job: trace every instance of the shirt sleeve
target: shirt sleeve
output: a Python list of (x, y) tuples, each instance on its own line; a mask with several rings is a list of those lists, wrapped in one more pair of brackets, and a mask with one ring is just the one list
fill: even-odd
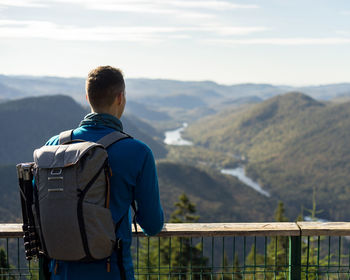
[(164, 220), (163, 210), (161, 205), (159, 193), (158, 179), (157, 174), (155, 162), (152, 152), (149, 150), (145, 157), (142, 169), (137, 179), (135, 190), (135, 198), (137, 205), (136, 219), (138, 223), (142, 228), (146, 235), (155, 235), (161, 231), (163, 226)]
[(59, 141), (59, 135), (57, 135), (52, 137), (45, 143), (45, 147), (46, 146), (58, 145)]

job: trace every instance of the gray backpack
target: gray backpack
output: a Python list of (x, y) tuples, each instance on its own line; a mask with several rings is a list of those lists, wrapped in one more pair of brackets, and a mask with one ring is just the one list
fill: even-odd
[[(33, 211), (40, 238), (42, 248), (46, 256), (57, 260), (72, 261), (91, 261), (109, 258), (116, 246), (116, 231), (122, 220), (116, 224), (113, 222), (111, 212), (109, 208), (111, 171), (108, 161), (107, 147), (114, 143), (126, 138), (130, 138), (129, 135), (116, 131), (107, 135), (95, 143), (81, 140), (71, 140), (72, 129), (61, 133), (59, 137), (59, 145), (53, 146), (44, 146), (34, 151), (34, 175), (36, 187)], [(123, 212), (123, 217), (128, 214)]]

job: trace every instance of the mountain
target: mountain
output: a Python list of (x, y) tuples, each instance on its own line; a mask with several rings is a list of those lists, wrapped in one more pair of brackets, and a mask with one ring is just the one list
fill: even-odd
[[(201, 216), (200, 222), (234, 222), (273, 221), (273, 212), (277, 202), (269, 199), (257, 193), (237, 180), (233, 177), (183, 164), (161, 160), (157, 164), (159, 180), (159, 186), (161, 199), (165, 214), (167, 220), (174, 209), (174, 203), (177, 201), (180, 194), (185, 193), (197, 206), (197, 214)], [(15, 167), (13, 166), (0, 166), (0, 175), (2, 179), (0, 182), (0, 196), (3, 202), (0, 206), (0, 222), (20, 222), (21, 215), (20, 208), (20, 202)]]
[[(246, 83), (242, 84), (224, 85), (209, 81), (183, 81), (160, 79), (126, 79), (126, 92), (129, 105), (126, 112), (136, 115), (164, 132), (167, 128), (173, 128), (184, 122), (190, 123), (197, 119), (217, 113), (230, 106), (235, 107), (258, 102), (289, 91), (301, 91), (319, 100), (331, 100), (340, 97), (350, 95), (350, 83), (335, 84), (314, 86), (296, 87), (281, 85)], [(16, 99), (31, 96), (56, 95), (61, 94), (70, 96), (84, 106), (89, 107), (85, 98), (85, 78), (77, 78), (46, 77), (24, 76), (12, 76), (0, 75), (0, 103), (5, 99)]]
[[(33, 97), (0, 103), (0, 118), (2, 121), (0, 124), (0, 131), (2, 131), (0, 142), (0, 164), (10, 164), (32, 160), (32, 154), (34, 149), (43, 145), (51, 137), (58, 134), (61, 131), (77, 127), (87, 111), (70, 97), (61, 95), (51, 96)], [(143, 141), (151, 147), (156, 157), (164, 157), (167, 152), (163, 143), (153, 138), (157, 136), (155, 130), (151, 130), (150, 126), (134, 117), (125, 116), (123, 120), (125, 131), (130, 133), (134, 137)], [(148, 135), (148, 131), (153, 132)]]
[[(21, 76), (12, 76), (0, 75), (0, 84), (11, 90), (7, 97), (12, 99), (32, 96), (55, 95), (62, 94), (71, 96), (77, 101), (85, 105), (87, 105), (85, 98), (85, 80), (81, 78), (72, 78), (50, 77)], [(3, 92), (0, 86), (0, 96), (3, 96)]]
[(57, 95), (59, 96), (52, 96), (36, 97), (20, 99), (14, 101), (10, 101), (0, 104), (0, 118), (2, 121), (0, 124), (0, 130), (2, 134), (0, 141), (0, 164), (6, 164), (27, 161), (32, 161), (32, 154), (34, 149), (43, 145), (52, 136), (59, 133), (61, 131), (76, 127), (81, 119), (87, 113), (84, 109), (69, 97)]
[(245, 161), (241, 164), (245, 164), (249, 175), (257, 181), (276, 198), (284, 201), (292, 214), (289, 216), (294, 217), (300, 213), (302, 207), (310, 209), (312, 205), (312, 192), (316, 190), (317, 208), (323, 210), (321, 216), (329, 220), (346, 220), (350, 218), (350, 209), (347, 204), (350, 197), (349, 185), (350, 174), (350, 103), (328, 104), (317, 101), (301, 93), (294, 92), (270, 98), (259, 104), (250, 106), (244, 110), (231, 112), (227, 111), (207, 119), (203, 119), (188, 127), (187, 134), (197, 145), (229, 154), (244, 155)]
[(164, 143), (163, 145), (163, 134), (158, 131), (153, 127), (147, 123), (138, 118), (133, 115), (127, 115), (127, 114), (121, 118), (124, 127), (124, 131), (131, 135), (135, 138), (140, 140), (148, 145), (151, 149), (156, 159), (166, 157), (167, 151)]
[[(21, 162), (32, 161), (33, 150), (42, 145), (52, 136), (57, 134), (61, 131), (76, 127), (87, 112), (87, 110), (77, 103), (71, 97), (60, 95), (48, 96), (24, 98), (0, 103), (0, 128), (1, 132), (0, 147), (0, 195), (2, 203), (0, 205), (0, 222), (20, 222), (19, 218), (21, 217), (18, 187), (15, 164)], [(164, 157), (168, 152), (160, 140), (161, 134), (151, 126), (132, 115), (125, 115), (122, 120), (125, 131), (149, 145), (156, 157)]]
[(174, 95), (162, 97), (156, 96), (149, 96), (140, 98), (142, 102), (153, 106), (162, 107), (167, 107), (188, 109), (192, 109), (198, 107), (202, 107), (206, 106), (206, 103), (202, 100), (204, 99), (196, 96), (187, 95), (183, 94), (177, 94), (179, 95)]
[(24, 95), (24, 93), (19, 90), (16, 89), (8, 86), (1, 83), (0, 84), (0, 100), (3, 99), (11, 99), (18, 98)]
[(0, 165), (0, 196), (1, 200), (0, 207), (0, 223), (9, 222), (21, 222), (20, 197), (15, 165)]
[[(327, 84), (323, 85), (296, 87), (285, 85), (259, 84), (251, 83), (228, 85), (223, 85), (210, 81), (201, 81), (197, 82), (191, 81), (183, 81), (160, 79), (136, 79), (126, 79), (127, 96), (133, 101), (138, 102), (142, 98), (149, 96), (158, 97), (165, 97), (181, 95), (196, 97), (200, 98), (204, 103), (209, 104), (222, 101), (226, 98), (232, 99), (241, 97), (254, 96), (265, 99), (290, 91), (299, 91), (309, 95), (316, 99), (329, 100), (335, 97), (350, 93), (350, 83)], [(46, 77), (26, 76), (16, 76), (0, 75), (0, 97), (13, 98), (19, 98), (31, 96), (50, 95), (62, 94), (71, 96), (77, 101), (86, 105), (85, 96), (85, 78), (79, 78)], [(171, 105), (176, 106), (176, 104)]]
[(200, 222), (240, 222), (273, 221), (273, 214), (277, 201), (261, 195), (243, 184), (234, 177), (222, 174), (212, 170), (207, 170), (189, 165), (185, 164), (161, 160), (157, 165), (161, 198), (165, 211), (166, 217), (169, 218), (171, 213), (174, 209), (174, 204), (177, 200), (180, 194), (184, 193), (196, 204), (197, 214), (201, 217)]
[(165, 112), (162, 112), (156, 109), (155, 106), (146, 105), (138, 101), (139, 102), (133, 101), (127, 101), (126, 112), (129, 113), (137, 115), (139, 118), (144, 119), (151, 121), (163, 120), (167, 121), (170, 120), (170, 116)]
[(307, 94), (315, 98), (323, 100), (330, 100), (330, 99), (345, 95), (349, 95), (350, 93), (350, 83), (340, 83), (336, 84), (321, 85), (315, 86), (309, 86), (297, 88), (297, 90), (298, 90)]
[[(3, 121), (0, 124), (2, 135), (0, 142), (0, 175), (2, 179), (0, 183), (0, 196), (2, 200), (0, 207), (0, 222), (13, 222), (20, 221), (20, 203), (16, 175), (15, 164), (19, 162), (31, 161), (33, 149), (42, 145), (48, 138), (62, 130), (75, 127), (86, 113), (85, 109), (69, 97), (61, 95), (54, 96), (32, 97), (10, 101), (0, 104), (0, 117)], [(201, 169), (193, 166), (162, 160), (157, 164), (162, 201), (168, 218), (173, 209), (173, 205), (179, 195), (185, 192), (198, 206), (198, 214), (202, 217), (200, 221), (215, 222), (267, 220), (272, 220), (271, 214), (276, 204), (240, 183), (237, 179), (213, 171)], [(162, 135), (151, 126), (131, 115), (125, 115), (122, 120), (127, 132), (153, 146), (153, 151), (158, 151), (158, 156), (161, 151), (167, 152), (165, 148), (156, 141), (161, 139)], [(254, 199), (254, 208), (248, 203)]]

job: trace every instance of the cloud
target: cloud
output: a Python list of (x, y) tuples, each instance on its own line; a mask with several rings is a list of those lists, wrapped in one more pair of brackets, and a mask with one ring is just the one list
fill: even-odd
[(215, 11), (222, 11), (238, 9), (255, 9), (260, 7), (254, 4), (237, 4), (224, 0), (208, 0), (204, 1), (182, 0), (106, 0), (49, 0), (0, 0), (0, 7), (48, 7), (53, 3), (60, 3), (66, 5), (79, 5), (87, 9), (111, 12), (120, 11), (118, 12), (138, 13), (147, 14), (170, 15), (182, 18), (195, 19), (206, 18), (206, 19), (215, 17)]
[(345, 15), (350, 15), (350, 11), (341, 11), (340, 14)]
[(293, 45), (291, 46), (306, 45), (333, 45), (350, 44), (350, 38), (342, 38), (332, 37), (330, 38), (269, 38), (247, 39), (213, 39), (205, 40), (205, 42), (213, 44), (234, 45), (277, 45), (288, 46)]
[(44, 1), (40, 0), (0, 0), (0, 8), (1, 6), (14, 7), (46, 7), (47, 5)]
[(350, 35), (350, 31), (346, 30), (338, 30), (334, 33), (344, 36), (346, 36)]
[(154, 10), (157, 12), (166, 12), (173, 9), (175, 7), (185, 9), (203, 9), (216, 10), (239, 9), (255, 9), (260, 7), (254, 4), (235, 4), (230, 1), (220, 0), (193, 1), (189, 0), (102, 0), (98, 1), (92, 0), (52, 0), (56, 2), (61, 2), (79, 4), (91, 9), (104, 10), (120, 10), (124, 11), (127, 10), (131, 12), (138, 12), (142, 9), (145, 9), (145, 12), (151, 12)]
[(255, 9), (260, 7), (254, 4), (238, 4), (225, 0), (202, 0), (198, 1), (192, 0), (98, 0), (49, 0), (0, 0), (0, 7), (24, 7), (45, 7), (49, 8), (53, 4), (59, 4), (63, 5), (67, 8), (72, 5), (77, 5), (89, 10), (97, 11), (131, 13), (143, 15), (160, 16), (168, 16), (182, 23), (182, 21), (196, 23), (211, 19), (219, 20), (220, 14), (217, 12), (240, 9)]
[(267, 29), (263, 27), (241, 27), (214, 25), (208, 25), (184, 27), (162, 26), (127, 26), (123, 27), (105, 26), (83, 27), (64, 25), (58, 25), (54, 23), (46, 21), (27, 21), (5, 20), (0, 20), (0, 38), (41, 38), (55, 40), (88, 41), (141, 41), (148, 42), (160, 41), (168, 39), (187, 39), (202, 35), (213, 38), (217, 36), (238, 35), (244, 35), (263, 31)]
[(193, 12), (174, 12), (173, 10), (173, 15), (174, 15), (179, 18), (188, 19), (193, 19), (197, 20), (202, 19), (212, 19), (216, 17), (216, 15), (214, 14), (205, 13)]
[(176, 29), (163, 27), (99, 27), (85, 28), (73, 26), (62, 26), (46, 21), (22, 21), (0, 20), (0, 38), (18, 38), (22, 39), (27, 38), (48, 39), (55, 40), (84, 41), (127, 41), (131, 42), (136, 41), (157, 41), (161, 40), (160, 33), (171, 33), (176, 31)]
[(227, 26), (219, 24), (203, 24), (198, 27), (188, 28), (193, 30), (194, 31), (207, 32), (211, 32), (221, 36), (242, 35), (246, 35), (250, 34), (265, 31), (269, 29), (261, 26), (245, 27), (231, 26)]
[(237, 4), (224, 0), (208, 0), (204, 1), (178, 0), (98, 0), (100, 1), (92, 0), (52, 0), (49, 2), (46, 0), (0, 0), (0, 5), (6, 6), (27, 7), (47, 7), (50, 2), (81, 5), (86, 8), (95, 10), (116, 11), (133, 12), (137, 13), (141, 12), (148, 13), (170, 13), (174, 12), (174, 8), (187, 9), (199, 9), (216, 10), (249, 9), (255, 9), (260, 7), (254, 4)]
[(259, 7), (257, 5), (245, 4), (236, 4), (226, 1), (177, 1), (173, 0), (175, 1), (167, 1), (169, 2), (161, 1), (163, 2), (157, 1), (159, 3), (166, 3), (166, 5), (183, 8), (189, 8), (217, 10), (238, 9), (255, 9)]
[(87, 9), (113, 12), (122, 12), (142, 14), (173, 16), (178, 18), (193, 19), (208, 19), (216, 17), (216, 15), (212, 13), (195, 10), (195, 11), (188, 9), (177, 9), (171, 6), (162, 4), (146, 3), (133, 3), (133, 1), (119, 4), (115, 3), (102, 3), (93, 1), (95, 2), (88, 2), (83, 4)]

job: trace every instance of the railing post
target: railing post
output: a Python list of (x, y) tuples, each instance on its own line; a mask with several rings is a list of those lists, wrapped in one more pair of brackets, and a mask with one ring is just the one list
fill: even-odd
[(39, 265), (38, 263), (39, 267), (39, 280), (45, 280), (44, 269), (44, 261), (43, 257), (39, 257), (39, 263), (38, 261)]
[(292, 280), (301, 280), (301, 236), (290, 236), (289, 239), (289, 279)]

